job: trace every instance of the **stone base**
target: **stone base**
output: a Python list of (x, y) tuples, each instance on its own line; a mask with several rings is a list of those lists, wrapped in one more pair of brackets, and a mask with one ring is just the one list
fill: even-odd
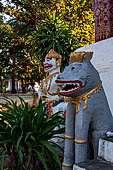
[(111, 137), (105, 137), (99, 140), (99, 145), (98, 156), (103, 159), (109, 162), (113, 163), (113, 136)]
[(98, 157), (96, 160), (92, 160), (87, 162), (80, 163), (73, 166), (73, 170), (113, 170), (113, 136), (109, 136), (109, 137), (106, 136), (104, 137), (99, 140), (99, 144)]
[(89, 162), (80, 163), (76, 165), (73, 166), (73, 170), (113, 170), (113, 164), (109, 163), (106, 161), (99, 159), (95, 159), (97, 160), (87, 161)]

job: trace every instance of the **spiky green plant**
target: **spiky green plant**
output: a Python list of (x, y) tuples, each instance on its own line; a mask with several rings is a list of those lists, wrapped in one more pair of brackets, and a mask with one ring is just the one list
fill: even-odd
[(3, 170), (4, 160), (7, 154), (9, 158), (11, 163), (11, 168), (15, 170), (22, 170), (26, 169), (29, 170), (33, 170), (40, 169), (40, 165), (41, 166), (46, 170), (50, 169), (55, 170), (58, 165), (60, 170), (61, 168), (61, 164), (58, 153), (57, 152), (55, 148), (59, 146), (54, 142), (49, 139), (56, 137), (56, 134), (59, 134), (64, 132), (64, 128), (60, 128), (56, 130), (54, 130), (56, 126), (57, 127), (63, 124), (64, 124), (64, 118), (59, 114), (61, 113), (57, 113), (52, 116), (48, 118), (45, 113), (45, 109), (44, 104), (40, 99), (38, 107), (33, 107), (29, 108), (28, 103), (26, 103), (21, 97), (20, 100), (20, 104), (21, 105), (17, 106), (17, 102), (15, 102), (9, 99), (5, 99), (7, 103), (5, 104), (0, 104), (8, 110), (2, 111), (0, 111), (0, 146), (1, 170)]

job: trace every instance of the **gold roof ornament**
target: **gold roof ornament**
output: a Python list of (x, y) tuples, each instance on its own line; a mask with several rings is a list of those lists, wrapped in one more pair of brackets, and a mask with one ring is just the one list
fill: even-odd
[(45, 58), (52, 58), (61, 59), (62, 58), (61, 55), (54, 51), (54, 49), (51, 49), (48, 53)]
[(74, 52), (70, 54), (70, 58), (71, 62), (83, 62), (84, 56), (86, 53), (88, 55), (89, 59), (92, 59), (93, 53), (94, 52), (88, 52), (82, 51), (84, 52)]

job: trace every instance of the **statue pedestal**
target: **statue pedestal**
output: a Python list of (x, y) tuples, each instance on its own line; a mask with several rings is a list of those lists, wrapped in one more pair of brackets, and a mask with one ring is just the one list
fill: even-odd
[(81, 163), (73, 166), (73, 170), (113, 170), (113, 164), (111, 164), (106, 161), (99, 159), (95, 160), (89, 161), (86, 163)]
[(112, 114), (113, 114), (113, 38), (111, 38), (104, 40), (90, 45), (88, 46), (82, 47), (76, 50), (76, 52), (83, 51), (90, 51), (94, 52), (94, 53), (93, 57), (91, 61), (94, 66), (98, 71), (100, 75), (101, 79), (103, 83), (103, 85), (107, 98)]
[(99, 140), (98, 158), (96, 160), (92, 160), (87, 162), (80, 163), (73, 166), (73, 170), (113, 170), (113, 135), (112, 137), (108, 137), (102, 138)]
[(106, 137), (99, 140), (99, 145), (98, 156), (103, 159), (109, 162), (113, 163), (113, 136), (111, 137)]

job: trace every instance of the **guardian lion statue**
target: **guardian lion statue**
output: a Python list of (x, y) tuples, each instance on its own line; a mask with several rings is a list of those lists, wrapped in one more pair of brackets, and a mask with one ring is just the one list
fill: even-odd
[(90, 60), (92, 57), (93, 53), (91, 52), (75, 52), (70, 55), (70, 62), (69, 66), (65, 67), (64, 71), (60, 74), (57, 76), (56, 83), (60, 86), (61, 90), (60, 91), (60, 95), (65, 96), (66, 96), (66, 100), (68, 103), (66, 115), (66, 120), (65, 124), (66, 128), (65, 133), (65, 146), (64, 155), (63, 170), (72, 170), (73, 168), (73, 164), (74, 164), (87, 161), (89, 158), (89, 148), (89, 143), (92, 143), (93, 148), (94, 152), (94, 158), (96, 158), (97, 157), (98, 147), (99, 138), (108, 131), (113, 130), (113, 120), (111, 112), (109, 108), (107, 100), (103, 89), (101, 80), (100, 79), (99, 74), (92, 64), (91, 64)]

